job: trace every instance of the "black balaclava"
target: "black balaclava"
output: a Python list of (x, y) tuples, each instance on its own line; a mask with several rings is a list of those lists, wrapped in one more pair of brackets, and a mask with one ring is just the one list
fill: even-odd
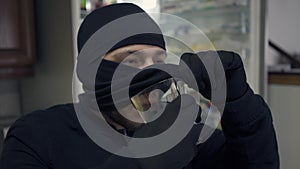
[[(151, 33), (135, 35), (125, 39), (120, 39), (120, 41), (111, 48), (108, 52), (109, 52), (124, 46), (136, 44), (145, 44), (157, 46), (165, 49), (165, 42), (162, 34), (160, 29), (153, 19), (149, 15), (145, 13), (145, 11), (136, 5), (129, 3), (120, 3), (118, 4), (114, 4), (99, 8), (90, 13), (84, 20), (80, 27), (78, 34), (77, 40), (78, 52), (80, 52), (83, 46), (90, 37), (98, 30), (107, 24), (122, 17), (127, 16), (133, 14), (143, 14), (140, 20), (135, 21), (136, 24), (143, 23), (141, 24), (147, 23), (147, 24), (153, 32), (160, 32), (159, 34), (155, 34)], [(121, 32), (123, 28), (127, 29), (135, 25), (124, 25), (124, 27), (119, 29)], [(106, 41), (109, 39), (104, 39), (102, 40)], [(111, 34), (115, 34), (112, 31)]]
[[(171, 78), (171, 75), (161, 70), (155, 68), (151, 68), (152, 66), (147, 67), (147, 69), (140, 69), (117, 63), (103, 59), (98, 69), (95, 82), (95, 93), (97, 101), (98, 106), (101, 112), (115, 122), (125, 127), (128, 135), (132, 135), (136, 130), (136, 129), (142, 127), (138, 123), (131, 121), (127, 119), (121, 115), (116, 107), (117, 104), (121, 109), (127, 106), (131, 103), (127, 96), (132, 97), (148, 87), (152, 86), (152, 85), (167, 79)], [(116, 79), (113, 84), (112, 81), (113, 75), (117, 67), (122, 70), (117, 73), (121, 73), (120, 78)], [(125, 81), (130, 81), (130, 86), (126, 88), (121, 83)], [(112, 85), (116, 85), (117, 90), (112, 90)], [(164, 128), (151, 135), (159, 133), (167, 128)], [(174, 118), (168, 118), (171, 119), (170, 125), (165, 125), (169, 127), (174, 120)], [(123, 92), (129, 93), (125, 96), (119, 94)], [(113, 100), (112, 94), (118, 97)], [(136, 74), (132, 79), (130, 75), (133, 75)], [(144, 137), (144, 135), (140, 135), (142, 136), (137, 137)]]
[[(87, 41), (96, 31), (100, 29), (107, 24), (119, 18), (133, 14), (137, 14), (139, 13), (143, 14), (140, 20), (136, 20), (135, 23), (147, 23), (147, 29), (153, 30), (153, 32), (160, 32), (159, 34), (147, 33), (134, 35), (125, 39), (120, 39), (120, 41), (111, 48), (108, 52), (112, 51), (116, 49), (130, 45), (137, 44), (145, 44), (150, 45), (157, 46), (165, 50), (165, 42), (163, 36), (159, 27), (148, 14), (145, 13), (145, 11), (136, 5), (129, 3), (122, 3), (110, 5), (97, 9), (89, 14), (84, 20), (79, 30), (77, 40), (78, 48), (78, 52), (80, 52)], [(117, 79), (120, 81), (127, 79), (127, 76), (141, 69), (139, 69), (128, 66), (103, 59), (97, 71), (95, 82), (95, 92), (97, 100), (98, 105), (101, 111), (106, 112), (116, 111), (112, 98), (111, 93), (111, 83), (113, 75), (115, 71), (118, 66), (122, 66), (127, 71), (124, 71), (124, 79)], [(140, 76), (134, 78), (134, 79), (131, 83), (129, 94), (131, 96), (135, 94), (149, 86), (165, 79), (170, 78), (170, 75), (159, 70), (153, 69), (151, 70), (147, 70), (142, 72)], [(124, 98), (120, 98), (114, 102), (122, 103)], [(123, 25), (127, 29), (135, 25)], [(109, 39), (103, 39), (103, 41), (109, 41)], [(120, 86), (119, 90), (123, 90), (122, 86)], [(115, 33), (112, 30), (111, 34)]]
[(96, 79), (95, 89), (96, 93), (97, 102), (101, 111), (108, 112), (112, 111), (116, 111), (115, 103), (121, 106), (125, 106), (129, 102), (123, 101), (129, 99), (127, 98), (118, 97), (118, 99), (113, 102), (112, 95), (111, 87), (112, 83), (112, 77), (114, 73), (118, 66), (121, 66), (122, 71), (118, 73), (122, 73), (121, 78), (116, 80), (114, 84), (118, 86), (115, 88), (119, 89), (113, 93), (118, 96), (121, 96), (117, 94), (127, 89), (123, 85), (122, 87), (122, 82), (127, 81), (131, 79), (130, 74), (137, 74), (135, 73), (140, 72), (131, 80), (128, 93), (130, 98), (144, 89), (152, 85), (162, 81), (166, 79), (171, 78), (171, 75), (161, 70), (149, 67), (145, 70), (139, 70), (141, 69), (131, 67), (123, 64), (119, 64), (114, 62), (102, 59), (104, 60), (101, 63), (97, 72)]

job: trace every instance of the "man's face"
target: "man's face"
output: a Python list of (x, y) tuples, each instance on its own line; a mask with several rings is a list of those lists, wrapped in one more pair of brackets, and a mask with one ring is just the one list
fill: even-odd
[[(127, 46), (120, 48), (119, 48), (109, 53), (104, 56), (104, 59), (115, 62), (142, 69), (153, 64), (155, 64), (164, 63), (167, 56), (165, 50), (159, 47), (150, 45), (129, 45), (131, 46)], [(144, 119), (141, 116), (138, 111), (134, 109), (132, 110), (132, 106), (130, 106), (122, 109), (125, 113), (127, 117), (134, 120), (135, 122), (128, 120), (122, 116), (122, 115), (117, 112), (112, 112), (109, 116), (111, 119), (124, 127), (130, 130), (134, 130), (134, 129), (139, 127), (144, 123)]]

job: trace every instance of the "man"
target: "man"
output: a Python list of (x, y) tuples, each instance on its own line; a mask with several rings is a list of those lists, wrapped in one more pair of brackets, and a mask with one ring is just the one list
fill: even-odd
[[(181, 141), (169, 150), (153, 156), (138, 158), (133, 158), (117, 155), (99, 146), (88, 136), (75, 113), (74, 104), (58, 105), (45, 110), (39, 110), (17, 120), (8, 133), (4, 146), (0, 163), (0, 167), (4, 169), (22, 168), (31, 169), (65, 169), (69, 168), (110, 169), (124, 168), (137, 169), (161, 169), (201, 168), (220, 169), (243, 168), (268, 169), (279, 168), (277, 144), (270, 111), (268, 107), (260, 96), (254, 94), (247, 84), (243, 65), (239, 56), (233, 52), (217, 51), (225, 71), (227, 82), (227, 91), (226, 102), (222, 120), (223, 132), (217, 129), (207, 141), (197, 145), (199, 133), (203, 126), (196, 120), (191, 129)], [(156, 65), (163, 65), (166, 55), (165, 44), (159, 28), (145, 12), (137, 6), (132, 4), (115, 4), (98, 9), (91, 13), (82, 24), (78, 36), (78, 51), (81, 52), (87, 42), (96, 31), (116, 19), (133, 14), (141, 13), (145, 16), (134, 22), (150, 24), (146, 27), (158, 33), (142, 33), (121, 40), (105, 52), (103, 59), (98, 69), (94, 86), (83, 85), (87, 94), (93, 87), (99, 108), (106, 122), (117, 132), (130, 137), (144, 138), (157, 135), (170, 128), (176, 118), (180, 114), (179, 109), (189, 116), (197, 105), (194, 98), (179, 91), (173, 90), (172, 95), (168, 93), (173, 85), (178, 85), (172, 76), (154, 68), (147, 70), (142, 69)], [(211, 86), (203, 64), (195, 54), (184, 54), (177, 70), (181, 70), (184, 63), (190, 67), (198, 85), (202, 95), (209, 99), (211, 98)], [(117, 101), (113, 101), (112, 92), (112, 77), (119, 66), (124, 68), (123, 76), (125, 80), (129, 74), (139, 70), (143, 70), (134, 77), (129, 88), (130, 101), (124, 104), (121, 96)], [(148, 117), (144, 114), (138, 114), (145, 110), (147, 111), (160, 106), (163, 105), (161, 116), (154, 119), (155, 115)], [(102, 134), (103, 140), (108, 140), (107, 145), (115, 141), (109, 135)], [(179, 72), (177, 76), (191, 86), (189, 79)], [(159, 104), (166, 94), (173, 97), (166, 97), (166, 102)], [(199, 52), (199, 56), (206, 56), (210, 52)], [(79, 73), (79, 79), (83, 82), (85, 77)], [(120, 86), (116, 92), (127, 90)], [(120, 105), (121, 111), (125, 114), (121, 114), (116, 105)], [(105, 43), (109, 43), (109, 39), (102, 39)], [(160, 91), (150, 90), (153, 86)], [(183, 99), (187, 102), (179, 102)], [(153, 149), (157, 147), (149, 147)]]

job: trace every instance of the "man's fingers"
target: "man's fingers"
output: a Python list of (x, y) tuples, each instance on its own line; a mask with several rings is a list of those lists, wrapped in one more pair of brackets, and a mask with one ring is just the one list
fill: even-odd
[(243, 63), (241, 57), (237, 53), (230, 51), (218, 51), (218, 54), (223, 65), (225, 71), (229, 71), (238, 69), (242, 67), (243, 67)]

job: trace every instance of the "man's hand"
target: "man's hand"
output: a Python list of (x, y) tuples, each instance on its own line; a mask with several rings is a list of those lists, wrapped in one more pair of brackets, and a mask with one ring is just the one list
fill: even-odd
[[(183, 54), (181, 58), (182, 59), (180, 64), (186, 63), (193, 73), (197, 82), (199, 88), (199, 92), (205, 97), (210, 99), (211, 95), (211, 89), (215, 89), (215, 85), (219, 85), (219, 82), (224, 82), (224, 80), (220, 78), (219, 74), (214, 73), (214, 70), (221, 70), (216, 65), (218, 59), (220, 59), (225, 73), (227, 88), (223, 88), (227, 90), (226, 105), (221, 119), (222, 129), (226, 139), (220, 159), (223, 161), (222, 167), (227, 168), (238, 168), (275, 169), (279, 168), (279, 160), (277, 144), (275, 131), (273, 126), (271, 112), (261, 96), (255, 95), (246, 82), (246, 77), (242, 61), (239, 55), (233, 52), (221, 51), (209, 51), (207, 52), (200, 52), (196, 54)], [(212, 78), (210, 79), (207, 72), (211, 72)], [(188, 77), (186, 77), (186, 81), (191, 84)], [(206, 71), (205, 67), (206, 67), (209, 71)]]
[[(184, 53), (181, 57), (180, 65), (184, 62), (191, 70), (196, 80), (198, 85), (199, 91), (205, 98), (211, 99), (211, 91), (212, 85), (210, 84), (217, 85), (221, 85), (217, 82), (223, 79), (218, 79), (218, 75), (214, 73), (213, 77), (214, 83), (209, 77), (206, 68), (210, 67), (209, 70), (219, 70), (216, 63), (220, 59), (224, 69), (225, 73), (226, 80), (227, 86), (227, 94), (226, 101), (232, 101), (237, 99), (243, 96), (246, 92), (248, 88), (248, 85), (246, 81), (246, 77), (244, 68), (243, 63), (239, 55), (233, 52), (225, 51), (207, 51), (205, 52), (199, 52), (195, 54), (193, 53)], [(205, 66), (201, 60), (201, 59), (206, 60)]]
[[(175, 146), (169, 150), (161, 154), (151, 157), (147, 158), (139, 159), (141, 165), (143, 169), (181, 169), (188, 165), (191, 161), (197, 154), (197, 143), (199, 138), (200, 132), (203, 126), (204, 125), (198, 124), (194, 124), (192, 128), (186, 136)], [(169, 128), (177, 118), (178, 113), (182, 113), (189, 116), (193, 114), (196, 106), (200, 109), (198, 112), (201, 112), (201, 108), (197, 105), (194, 99), (190, 96), (186, 95), (181, 95), (183, 96), (177, 98), (172, 102), (167, 105), (164, 112), (159, 118), (152, 122), (148, 123), (139, 130), (133, 135), (136, 137), (147, 137), (159, 134)], [(181, 106), (183, 112), (179, 112)], [(189, 125), (187, 124), (181, 124), (184, 125)], [(167, 140), (162, 140), (163, 142)], [(190, 123), (193, 124), (193, 122)]]

